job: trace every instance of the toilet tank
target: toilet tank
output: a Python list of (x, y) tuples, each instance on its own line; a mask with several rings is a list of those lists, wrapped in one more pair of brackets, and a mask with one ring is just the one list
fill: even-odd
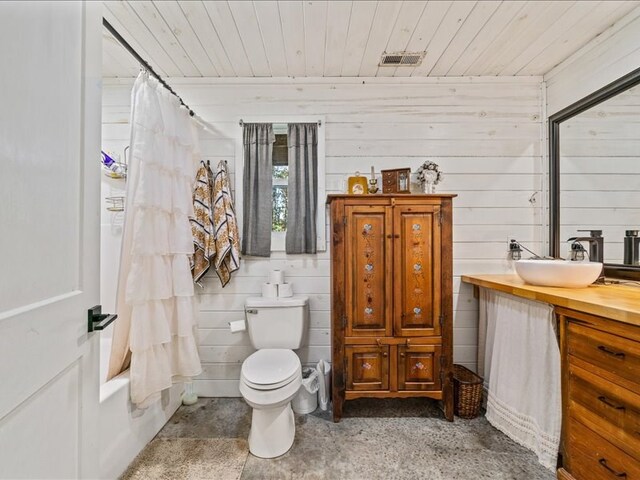
[(246, 300), (245, 307), (245, 315), (247, 327), (252, 345), (257, 349), (272, 348), (297, 349), (301, 347), (306, 336), (309, 320), (308, 296), (294, 296), (286, 298), (251, 297)]

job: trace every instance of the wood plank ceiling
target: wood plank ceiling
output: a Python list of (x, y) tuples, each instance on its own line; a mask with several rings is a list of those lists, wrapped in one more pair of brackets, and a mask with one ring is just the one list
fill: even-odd
[[(169, 77), (368, 77), (512, 75), (542, 75), (640, 5), (639, 1), (432, 1), (190, 1), (104, 1), (104, 16), (118, 31), (161, 75)], [(139, 66), (105, 29), (103, 66), (104, 77), (131, 77), (137, 74)], [(404, 67), (379, 67), (381, 53), (405, 51), (427, 52), (421, 65)]]

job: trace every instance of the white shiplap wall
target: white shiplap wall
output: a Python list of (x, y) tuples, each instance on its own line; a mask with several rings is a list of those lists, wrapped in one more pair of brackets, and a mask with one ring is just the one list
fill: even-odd
[[(500, 273), (510, 269), (506, 259), (507, 237), (516, 238), (534, 250), (541, 248), (540, 196), (542, 180), (541, 133), (541, 78), (535, 77), (505, 79), (470, 77), (454, 79), (441, 78), (396, 80), (374, 79), (300, 79), (223, 81), (214, 79), (170, 80), (189, 105), (213, 127), (214, 133), (201, 137), (204, 157), (213, 160), (228, 159), (233, 173), (236, 137), (241, 135), (238, 118), (261, 115), (323, 115), (326, 119), (326, 173), (327, 193), (340, 192), (345, 178), (357, 170), (366, 171), (374, 164), (376, 169), (408, 166), (415, 170), (427, 158), (438, 163), (446, 176), (438, 191), (458, 193), (454, 203), (454, 361), (476, 368), (477, 304), (470, 287), (459, 282), (463, 273)], [(204, 372), (197, 380), (197, 391), (204, 396), (237, 396), (240, 363), (252, 352), (247, 334), (230, 334), (226, 327), (228, 321), (241, 318), (245, 297), (258, 294), (268, 271), (274, 268), (284, 269), (296, 292), (310, 296), (311, 326), (307, 346), (299, 351), (304, 364), (330, 358), (330, 281), (329, 252), (314, 255), (290, 256), (277, 252), (269, 259), (244, 258), (241, 269), (224, 290), (213, 273), (201, 293), (200, 343)], [(104, 80), (103, 143), (105, 147), (120, 148), (127, 141), (130, 81)]]

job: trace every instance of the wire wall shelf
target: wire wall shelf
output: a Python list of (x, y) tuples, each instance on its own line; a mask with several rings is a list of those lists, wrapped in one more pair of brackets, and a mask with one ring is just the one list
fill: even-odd
[(120, 212), (124, 211), (125, 201), (125, 196), (111, 196), (109, 197), (104, 197), (107, 205), (106, 209), (111, 212)]

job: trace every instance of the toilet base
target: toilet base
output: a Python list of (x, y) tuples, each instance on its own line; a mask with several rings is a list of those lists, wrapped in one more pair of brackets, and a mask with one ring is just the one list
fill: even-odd
[(295, 421), (290, 401), (284, 405), (273, 408), (261, 409), (253, 408), (251, 429), (249, 435), (248, 443), (250, 452), (255, 456), (262, 458), (272, 458), (280, 456), (284, 454), (290, 449), (293, 444), (295, 433)]

